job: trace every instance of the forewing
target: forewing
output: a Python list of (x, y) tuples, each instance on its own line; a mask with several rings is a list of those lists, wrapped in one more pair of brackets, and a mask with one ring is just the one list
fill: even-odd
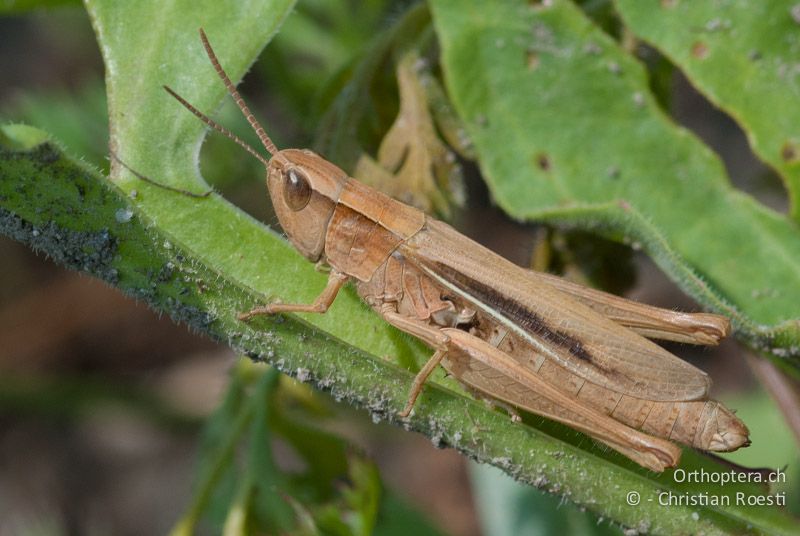
[(397, 251), (445, 287), (466, 299), (527, 340), (542, 354), (586, 380), (630, 396), (657, 401), (680, 401), (701, 399), (706, 396), (711, 382), (706, 374), (650, 341), (619, 325), (549, 285), (541, 278), (531, 277), (530, 272), (497, 255), (462, 235), (444, 223), (430, 219), (423, 229), (400, 246)]

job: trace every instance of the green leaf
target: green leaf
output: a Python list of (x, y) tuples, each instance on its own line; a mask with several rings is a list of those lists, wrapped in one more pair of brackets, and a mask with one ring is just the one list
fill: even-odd
[(80, 4), (79, 0), (4, 0), (0, 5), (0, 13), (20, 13), (31, 10), (53, 8), (65, 6), (77, 6)]
[(397, 83), (393, 80), (387, 82), (386, 67), (394, 51), (418, 40), (430, 25), (430, 16), (424, 4), (419, 4), (407, 10), (395, 24), (375, 37), (359, 58), (341, 74), (337, 81), (342, 86), (330, 104), (317, 129), (318, 133), (315, 148), (345, 170), (352, 173), (360, 156), (365, 152), (372, 153), (377, 152), (379, 141), (396, 117), (397, 108), (393, 95)]
[(682, 69), (692, 83), (714, 104), (731, 115), (744, 130), (755, 153), (781, 175), (788, 189), (793, 219), (800, 219), (800, 96), (800, 73), (797, 62), (800, 55), (800, 43), (796, 40), (800, 29), (800, 8), (794, 0), (755, 2), (737, 0), (726, 2), (724, 11), (717, 3), (706, 0), (685, 2), (652, 0), (617, 0), (616, 5), (626, 24), (636, 35), (652, 44)]
[[(87, 2), (107, 68), (111, 144), (117, 155), (134, 169), (162, 183), (194, 192), (208, 191), (197, 169), (197, 154), (205, 126), (160, 88), (166, 83), (202, 110), (213, 110), (226, 92), (204, 52), (197, 31), (202, 25), (231, 79), (238, 80), (274, 32), (293, 3), (288, 0), (237, 2), (206, 2), (178, 2), (165, 9), (160, 2)], [(131, 194), (135, 190), (137, 208), (169, 236), (169, 240), (190, 250), (211, 270), (226, 274), (260, 296), (239, 310), (247, 310), (278, 296), (285, 301), (309, 302), (323, 289), (326, 280), (275, 233), (265, 233), (263, 226), (216, 195), (202, 200), (171, 193), (140, 181), (117, 165), (111, 167), (115, 183)], [(423, 347), (398, 334), (365, 308), (353, 292), (345, 292), (332, 308), (352, 320), (343, 323), (339, 315), (308, 315), (303, 319), (346, 341), (355, 341), (376, 355), (421, 355)], [(162, 24), (169, 25), (167, 33), (152, 24), (154, 14)], [(277, 324), (281, 319), (262, 322), (260, 326)]]
[(193, 533), (193, 529), (201, 517), (207, 516), (217, 520), (221, 526), (221, 520), (230, 517), (229, 511), (233, 510), (238, 511), (241, 503), (246, 502), (246, 493), (236, 497), (236, 480), (237, 474), (234, 457), (237, 445), (251, 423), (253, 416), (253, 407), (247, 403), (245, 391), (246, 385), (242, 374), (235, 373), (230, 382), (223, 401), (206, 424), (199, 451), (198, 477), (191, 503), (185, 515), (181, 518), (172, 532), (173, 536)]
[(514, 481), (496, 468), (484, 465), (470, 464), (469, 469), (470, 480), (474, 491), (475, 501), (484, 534), (495, 536), (540, 535), (565, 533), (574, 536), (605, 536), (618, 535), (619, 531), (605, 523), (600, 523), (593, 515), (570, 504), (560, 504), (559, 498), (551, 496), (529, 486), (524, 486)]
[(307, 416), (298, 415), (282, 411), (275, 415), (273, 424), (277, 433), (291, 445), (300, 457), (304, 459), (309, 466), (307, 471), (295, 477), (295, 485), (304, 487), (307, 493), (312, 493), (320, 499), (327, 499), (335, 493), (334, 484), (336, 480), (346, 475), (348, 464), (347, 452), (348, 446), (339, 438), (318, 428), (315, 424), (319, 422), (319, 417), (312, 422), (306, 424)]
[(364, 49), (365, 43), (369, 43), (391, 7), (390, 0), (362, 0), (358, 2), (358, 9), (353, 9), (352, 0), (304, 0), (299, 2), (278, 33), (255, 65), (256, 70), (269, 80), (270, 91), (278, 92), (285, 112), (291, 114), (293, 125), (303, 124), (312, 133), (316, 128), (322, 111), (318, 104), (326, 86), (321, 81), (327, 80)]
[(378, 515), (378, 523), (374, 531), (374, 536), (406, 536), (411, 533), (417, 536), (443, 536), (443, 533), (433, 526), (427, 519), (396, 496), (390, 493), (386, 493), (381, 503)]
[(598, 232), (641, 246), (680, 287), (708, 309), (730, 316), (740, 337), (798, 366), (800, 335), (797, 305), (800, 301), (800, 236), (796, 224), (731, 187), (720, 160), (694, 136), (670, 122), (652, 97), (643, 67), (597, 27), (574, 5), (564, 0), (543, 3), (518, 1), (493, 4), (491, 11), (480, 1), (432, 0), (434, 22), (441, 40), (443, 69), (451, 97), (475, 145), (483, 174), (497, 203), (515, 219), (558, 222)]
[(291, 508), (281, 495), (285, 493), (285, 479), (274, 458), (272, 450), (273, 432), (273, 419), (272, 404), (280, 376), (278, 370), (270, 367), (260, 378), (254, 387), (254, 391), (247, 402), (252, 408), (254, 418), (250, 433), (247, 465), (245, 469), (243, 492), (247, 495), (253, 495), (252, 512), (256, 526), (271, 533), (282, 533), (291, 529), (294, 523), (294, 516)]
[(108, 122), (105, 89), (100, 79), (92, 79), (72, 92), (60, 89), (25, 93), (16, 99), (13, 106), (3, 106), (2, 113), (13, 121), (29, 123), (45, 130), (64, 143), (69, 154), (86, 159), (95, 166), (102, 169), (107, 167)]

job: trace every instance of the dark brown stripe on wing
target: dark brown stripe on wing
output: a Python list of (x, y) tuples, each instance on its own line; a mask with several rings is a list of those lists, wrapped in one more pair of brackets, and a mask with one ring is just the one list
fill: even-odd
[(572, 335), (551, 327), (542, 316), (520, 303), (512, 297), (499, 294), (492, 287), (471, 278), (449, 266), (439, 263), (435, 263), (436, 271), (467, 295), (473, 296), (482, 303), (497, 311), (531, 335), (545, 342), (561, 348), (576, 358), (600, 370), (608, 376), (625, 376), (616, 370), (610, 370), (600, 364), (580, 340)]

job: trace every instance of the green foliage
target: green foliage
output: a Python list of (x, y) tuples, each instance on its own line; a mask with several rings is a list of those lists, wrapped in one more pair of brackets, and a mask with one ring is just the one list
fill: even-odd
[(39, 9), (53, 8), (80, 4), (79, 0), (4, 0), (0, 5), (0, 13), (19, 13)]
[[(169, 226), (154, 224), (133, 200), (114, 185), (85, 167), (68, 160), (38, 131), (29, 127), (4, 126), (0, 140), (0, 231), (68, 266), (92, 274), (201, 331), (256, 359), (268, 362), (372, 413), (373, 418), (394, 421), (405, 402), (411, 374), (384, 360), (332, 338), (291, 317), (269, 319), (251, 326), (235, 320), (237, 313), (266, 298), (250, 287), (247, 272), (212, 269), (214, 257), (201, 240), (182, 244), (169, 235)], [(628, 527), (645, 524), (658, 532), (721, 534), (742, 531), (749, 526), (774, 534), (792, 534), (795, 521), (776, 508), (737, 506), (718, 508), (688, 506), (660, 507), (654, 500), (662, 490), (697, 493), (697, 486), (676, 483), (669, 472), (655, 476), (618, 455), (600, 448), (566, 427), (535, 419), (532, 425), (513, 425), (506, 415), (491, 410), (481, 403), (430, 383), (405, 427), (425, 433), (438, 445), (450, 445), (479, 461), (496, 465), (519, 480), (548, 490)], [(376, 333), (362, 327), (349, 333), (358, 347), (391, 346), (398, 340), (392, 333)], [(219, 433), (212, 443), (230, 450), (247, 427), (249, 419), (238, 414), (235, 426)], [(687, 450), (681, 467), (686, 470), (726, 471), (726, 466)], [(247, 217), (231, 218), (223, 229), (209, 223), (202, 235), (240, 233), (251, 223)], [(713, 494), (763, 494), (765, 489), (752, 483), (733, 486), (699, 488)], [(220, 483), (211, 492), (223, 495), (243, 489), (222, 472), (208, 480)], [(192, 199), (175, 192), (150, 192), (179, 203), (186, 198), (213, 211), (218, 198)], [(269, 250), (272, 234), (260, 229), (251, 240), (264, 240), (264, 260), (281, 253)], [(351, 313), (340, 307), (328, 313), (344, 325), (353, 322)], [(644, 500), (638, 507), (626, 504), (624, 494), (637, 491)], [(246, 496), (238, 495), (229, 516), (247, 509)], [(242, 399), (235, 392), (223, 412), (232, 416)], [(288, 293), (296, 281), (283, 279), (284, 291)], [(362, 308), (366, 321), (372, 317)]]
[(566, 504), (559, 498), (544, 493), (532, 487), (523, 485), (513, 481), (496, 468), (482, 465), (470, 465), (470, 473), (482, 524), (482, 534), (497, 536), (568, 534), (572, 536), (598, 536), (615, 535), (620, 532), (608, 524), (598, 521), (596, 517), (585, 511), (581, 512), (574, 505)]
[[(123, 10), (114, 2), (89, 4), (106, 62), (117, 67), (107, 81), (111, 122), (111, 144), (120, 158), (133, 168), (168, 185), (196, 192), (205, 192), (208, 188), (198, 173), (196, 150), (204, 132), (203, 125), (160, 88), (167, 83), (201, 109), (212, 109), (225, 93), (202, 48), (196, 29), (203, 26), (230, 76), (237, 81), (291, 7), (288, 3), (263, 2), (235, 8), (216, 2), (208, 2), (208, 11), (192, 2), (190, 8), (175, 6), (170, 35), (155, 36), (149, 20), (153, 8), (140, 1)], [(317, 272), (274, 233), (265, 232), (262, 226), (216, 195), (202, 201), (179, 195), (165, 195), (162, 189), (144, 183), (120, 168), (115, 182), (126, 191), (136, 190), (136, 206), (173, 240), (201, 255), (212, 270), (233, 275), (246, 287), (257, 291), (263, 301), (280, 296), (282, 300), (303, 302), (312, 300), (324, 286), (325, 277)], [(398, 355), (409, 344), (395, 335), (387, 337), (391, 330), (367, 310), (353, 294), (345, 293), (333, 308), (353, 321), (345, 322), (328, 315), (308, 315), (305, 320), (346, 341), (363, 338), (365, 332), (374, 334), (366, 347), (376, 355)], [(235, 15), (245, 25), (237, 32), (229, 31)], [(241, 35), (246, 35), (254, 42), (245, 44)], [(145, 66), (140, 63), (143, 56), (151, 58)], [(415, 345), (415, 352), (423, 352), (421, 345)], [(186, 17), (186, 12), (192, 13), (196, 18)], [(162, 11), (161, 18), (171, 16)]]
[[(661, 110), (649, 90), (647, 75), (641, 65), (570, 2), (504, 2), (488, 10), (480, 1), (432, 0), (431, 4), (442, 49), (442, 63), (449, 94), (476, 147), (480, 167), (497, 203), (515, 219), (559, 222), (605, 234), (642, 247), (679, 286), (707, 308), (731, 317), (739, 336), (797, 366), (800, 337), (797, 320), (800, 297), (800, 237), (795, 223), (731, 187), (720, 160), (696, 138), (672, 123)], [(759, 87), (743, 86), (736, 91), (755, 100)], [(772, 84), (772, 92), (784, 86)]]
[(394, 52), (405, 43), (420, 35), (430, 24), (430, 16), (423, 5), (409, 9), (398, 22), (374, 38), (366, 49), (349, 63), (331, 84), (326, 112), (317, 129), (316, 149), (344, 169), (352, 172), (361, 156), (366, 152), (370, 154), (376, 153), (382, 136), (389, 128), (396, 115), (398, 107), (397, 89), (387, 79), (392, 79), (391, 59)]
[[(48, 255), (56, 262), (99, 278), (204, 333), (228, 343), (257, 360), (271, 360), (287, 372), (301, 375), (341, 398), (369, 407), (377, 419), (394, 415), (404, 403), (409, 373), (313, 331), (296, 320), (277, 319), (268, 332), (237, 322), (235, 315), (262, 297), (224, 274), (210, 270), (200, 257), (170, 239), (141, 212), (122, 191), (84, 165), (67, 159), (40, 131), (31, 127), (6, 125), (0, 131), (0, 231)], [(342, 441), (315, 429), (306, 413), (306, 425), (296, 412), (289, 416), (281, 411), (285, 398), (274, 404), (275, 373), (264, 375), (242, 365), (218, 413), (210, 420), (204, 443), (199, 485), (195, 500), (175, 530), (177, 534), (186, 533), (204, 516), (221, 526), (235, 527), (242, 516), (258, 526), (292, 526), (307, 513), (322, 533), (330, 526), (335, 534), (365, 534), (373, 525), (376, 533), (401, 533), (407, 522), (431, 535), (436, 532), (395, 498), (384, 494), (373, 465), (346, 449)], [(300, 475), (286, 474), (274, 466), (270, 437), (274, 434), (288, 442), (308, 464), (309, 472)], [(242, 443), (249, 443), (245, 469), (237, 470), (235, 455)], [(5, 399), (17, 405), (32, 396), (20, 389), (5, 393)], [(333, 487), (341, 477), (353, 483), (343, 491)], [(177, 421), (154, 406), (155, 417)], [(436, 425), (435, 420), (411, 425), (420, 429)], [(446, 395), (457, 405), (460, 396)], [(505, 419), (484, 410), (490, 418)]]
[(107, 169), (108, 121), (105, 88), (100, 80), (93, 80), (72, 93), (62, 89), (33, 92), (21, 96), (13, 105), (6, 105), (2, 113), (7, 117), (17, 121), (35, 125), (51, 134), (55, 139), (63, 140), (67, 153), (85, 160), (99, 169)]
[[(303, 423), (311, 418), (320, 421), (319, 409), (313, 397), (273, 369), (241, 361), (235, 369), (224, 402), (208, 422), (200, 456), (200, 476), (193, 501), (186, 514), (176, 525), (172, 535), (193, 534), (196, 526), (205, 520), (227, 536), (258, 533), (325, 534), (347, 536), (381, 534), (393, 528), (393, 518), (378, 515), (387, 503), (375, 465), (349, 448), (342, 439)], [(273, 448), (279, 439), (298, 455), (306, 468), (284, 469), (277, 464)], [(414, 527), (435, 534), (413, 511), (404, 510), (404, 526), (408, 529)]]
[(797, 105), (800, 94), (800, 75), (797, 62), (800, 46), (797, 36), (800, 29), (800, 8), (795, 1), (783, 0), (766, 3), (739, 0), (727, 2), (723, 11), (711, 2), (662, 2), (658, 0), (617, 0), (616, 5), (625, 22), (632, 32), (656, 47), (673, 61), (706, 97), (736, 120), (747, 134), (752, 150), (782, 176), (789, 193), (792, 217), (797, 220), (800, 216), (800, 109)]
[(270, 81), (270, 89), (279, 95), (283, 110), (290, 115), (294, 127), (300, 124), (306, 127), (308, 132), (313, 132), (318, 128), (320, 117), (329, 103), (323, 97), (329, 90), (335, 92), (340, 89), (336, 83), (332, 89), (324, 82), (332, 78), (357, 55), (368, 49), (377, 29), (384, 26), (389, 4), (386, 0), (305, 0), (298, 3), (257, 63), (254, 68)]
[[(471, 137), (479, 164), (498, 203), (516, 219), (550, 219), (641, 244), (670, 276), (708, 308), (732, 315), (742, 337), (796, 363), (798, 243), (794, 224), (730, 188), (721, 165), (705, 146), (670, 123), (658, 109), (643, 67), (569, 2), (483, 4), (431, 0), (447, 91), (426, 96), (440, 134), (467, 155)], [(145, 184), (115, 164), (109, 181), (63, 156), (39, 130), (7, 125), (0, 135), (0, 230), (70, 267), (93, 274), (199, 330), (366, 409), (377, 419), (397, 420), (412, 375), (376, 356), (390, 356), (412, 367), (430, 351), (379, 320), (348, 290), (326, 315), (262, 319), (248, 326), (236, 320), (237, 313), (274, 298), (309, 303), (321, 290), (325, 281), (282, 240), (215, 194), (200, 200)], [(204, 126), (159, 88), (167, 83), (202, 110), (213, 110), (224, 94), (197, 38), (197, 27), (204, 27), (227, 72), (237, 81), (293, 8), (290, 0), (130, 2), (86, 0), (106, 65), (111, 147), (130, 166), (164, 184), (200, 193), (209, 189), (197, 169)], [(383, 493), (373, 466), (364, 459), (347, 453), (340, 441), (287, 418), (279, 402), (275, 373), (251, 374), (239, 370), (222, 407), (208, 425), (196, 498), (175, 532), (189, 531), (201, 518), (233, 535), (252, 528), (360, 535), (373, 526), (402, 534), (404, 507)], [(522, 426), (448, 389), (430, 384), (406, 426), (539, 487), (558, 494), (617, 523), (663, 533), (794, 533), (795, 521), (776, 508), (685, 506), (663, 508), (653, 501), (661, 491), (764, 494), (761, 486), (697, 487), (675, 483), (669, 472), (656, 477), (567, 428), (535, 419)], [(362, 153), (375, 151), (398, 113), (399, 99), (391, 77), (409, 42), (435, 59), (429, 15), (423, 6), (414, 7), (360, 53), (361, 31), (339, 38), (334, 30), (318, 43), (307, 38), (322, 13), (340, 13), (335, 7), (308, 4), (276, 54), (290, 64), (308, 47), (333, 78), (318, 97), (331, 108), (322, 123), (321, 145), (353, 164)], [(291, 474), (275, 466), (271, 448), (274, 436), (287, 441), (310, 466), (306, 474)], [(294, 90), (310, 96), (313, 77), (306, 71), (292, 81), (290, 68), (282, 66), (285, 99)], [(682, 468), (724, 471), (722, 464), (686, 451)], [(618, 28), (600, 1), (595, 14), (609, 32)], [(346, 473), (350, 484), (343, 490), (332, 490), (331, 478)], [(642, 495), (642, 505), (627, 505), (624, 496), (634, 490)], [(332, 65), (358, 53), (338, 73)], [(364, 17), (371, 20), (381, 10), (376, 2)], [(88, 147), (75, 144), (69, 149), (77, 155)], [(448, 113), (451, 100), (461, 120)]]

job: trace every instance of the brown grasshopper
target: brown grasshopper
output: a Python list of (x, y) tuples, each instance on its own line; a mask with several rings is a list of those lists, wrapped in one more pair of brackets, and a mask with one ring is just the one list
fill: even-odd
[(328, 285), (312, 304), (271, 303), (239, 316), (240, 320), (286, 312), (325, 313), (345, 283), (353, 281), (360, 296), (387, 322), (427, 343), (435, 352), (414, 379), (402, 417), (408, 416), (429, 375), (439, 364), (478, 396), (553, 419), (580, 430), (654, 472), (677, 464), (682, 450), (668, 439), (707, 451), (731, 451), (749, 443), (747, 427), (722, 404), (707, 397), (711, 381), (706, 374), (647, 339), (652, 338), (712, 346), (729, 333), (729, 320), (714, 314), (688, 314), (656, 308), (583, 287), (554, 276), (522, 269), (457, 232), (452, 227), (354, 180), (336, 166), (309, 150), (277, 149), (230, 81), (201, 29), (201, 39), (214, 68), (272, 158), (267, 160), (236, 136), (194, 108), (171, 89), (165, 88), (202, 121), (236, 141), (265, 165), (267, 185), (277, 217), (294, 247), (309, 260), (330, 267)]

